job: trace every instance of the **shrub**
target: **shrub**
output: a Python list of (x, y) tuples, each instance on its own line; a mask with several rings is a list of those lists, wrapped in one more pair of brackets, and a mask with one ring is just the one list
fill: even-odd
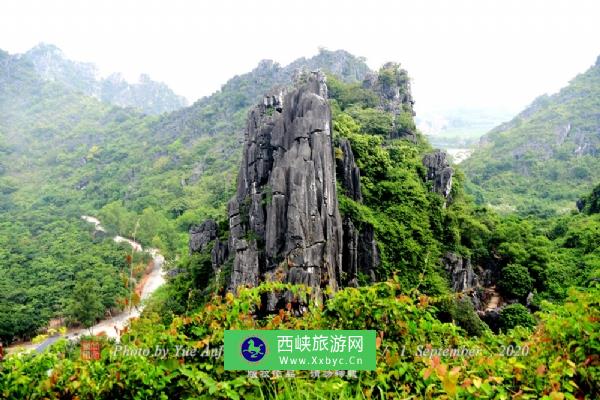
[(535, 320), (526, 307), (521, 304), (517, 303), (504, 307), (500, 313), (500, 328), (504, 331), (515, 328), (516, 326), (520, 326), (528, 328), (531, 328), (535, 326)]
[(453, 317), (457, 325), (464, 329), (470, 336), (480, 336), (486, 331), (486, 325), (484, 324), (476, 313), (473, 305), (470, 299), (466, 297), (456, 301), (456, 306)]
[(393, 121), (392, 115), (382, 110), (370, 108), (366, 109), (362, 109), (355, 106), (348, 109), (348, 113), (360, 124), (362, 133), (373, 134), (387, 136), (392, 131)]
[(502, 276), (498, 284), (501, 291), (508, 297), (513, 298), (521, 299), (525, 298), (532, 288), (533, 284), (533, 280), (531, 277), (527, 268), (518, 264), (510, 264), (503, 268), (501, 274)]
[[(394, 280), (362, 288), (348, 288), (338, 291), (324, 308), (312, 307), (304, 317), (296, 317), (292, 306), (260, 320), (254, 317), (264, 293), (289, 291), (294, 299), (306, 302), (310, 294), (302, 287), (271, 282), (252, 289), (242, 288), (237, 295), (213, 296), (206, 305), (193, 314), (174, 318), (169, 326), (162, 325), (157, 315), (144, 313), (121, 338), (122, 345), (143, 348), (173, 348), (192, 344), (200, 350), (217, 349), (223, 344), (223, 329), (377, 329), (377, 371), (360, 372), (359, 381), (334, 376), (329, 379), (252, 379), (243, 373), (224, 370), (222, 358), (202, 357), (184, 360), (137, 357), (113, 357), (109, 342), (104, 341), (100, 361), (81, 360), (78, 349), (62, 339), (48, 351), (37, 355), (8, 356), (0, 369), (0, 397), (5, 398), (96, 398), (100, 399), (169, 398), (228, 399), (313, 398), (316, 393), (322, 398), (509, 398), (520, 390), (526, 391), (522, 398), (570, 399), (577, 398), (592, 398), (599, 392), (597, 355), (599, 350), (599, 290), (592, 288), (585, 292), (571, 291), (565, 305), (543, 304), (540, 327), (532, 332), (525, 329), (515, 329), (504, 335), (484, 335), (476, 340), (465, 338), (453, 325), (441, 323), (432, 316), (431, 299), (414, 291), (405, 293)], [(434, 356), (419, 355), (419, 351), (462, 347), (482, 349), (480, 354), (470, 357)], [(507, 357), (507, 348), (516, 349), (518, 357)], [(467, 298), (462, 304), (470, 306)]]

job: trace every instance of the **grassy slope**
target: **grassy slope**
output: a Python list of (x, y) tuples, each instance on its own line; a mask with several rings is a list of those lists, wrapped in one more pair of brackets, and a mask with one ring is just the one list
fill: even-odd
[(484, 136), (478, 149), (461, 165), (473, 184), (469, 188), (480, 203), (488, 203), (501, 210), (516, 210), (523, 213), (535, 213), (542, 215), (574, 208), (576, 199), (590, 190), (600, 179), (600, 63), (570, 81), (569, 85), (556, 94), (539, 98), (529, 107), (511, 121), (496, 128)]

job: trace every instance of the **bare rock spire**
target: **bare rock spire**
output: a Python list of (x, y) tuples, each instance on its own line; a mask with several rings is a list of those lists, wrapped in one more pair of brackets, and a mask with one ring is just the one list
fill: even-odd
[[(319, 303), (327, 286), (333, 291), (338, 289), (342, 268), (342, 228), (336, 192), (336, 167), (333, 152), (331, 130), (331, 113), (327, 98), (327, 88), (324, 75), (318, 71), (301, 75), (295, 88), (289, 90), (277, 89), (266, 95), (263, 102), (251, 110), (248, 116), (242, 162), (238, 177), (237, 193), (228, 205), (230, 233), (229, 248), (233, 254), (234, 260), (229, 289), (233, 290), (242, 285), (256, 286), (262, 281), (279, 281), (297, 284), (302, 283), (312, 287), (313, 300)], [(268, 309), (274, 309), (280, 299), (273, 295), (268, 302)]]

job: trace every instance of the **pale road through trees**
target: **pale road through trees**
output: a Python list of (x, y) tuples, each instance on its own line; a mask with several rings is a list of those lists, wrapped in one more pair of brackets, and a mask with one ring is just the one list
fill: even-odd
[[(128, 324), (131, 319), (139, 317), (144, 307), (144, 300), (146, 300), (161, 286), (165, 283), (163, 267), (165, 259), (160, 253), (158, 249), (148, 248), (144, 250), (141, 244), (133, 240), (117, 235), (112, 239), (118, 243), (125, 242), (131, 245), (132, 249), (137, 252), (145, 251), (151, 255), (153, 259), (153, 269), (144, 279), (144, 284), (141, 293), (141, 298), (142, 302), (139, 306), (131, 308), (100, 321), (91, 327), (71, 330), (64, 336), (73, 341), (77, 340), (83, 335), (91, 333), (95, 335), (104, 335), (118, 340), (119, 334)], [(42, 343), (13, 346), (25, 350), (33, 350), (41, 352), (61, 338), (63, 335), (58, 334), (44, 340)], [(97, 218), (85, 215), (80, 217), (87, 222), (94, 224), (96, 232), (106, 232)]]

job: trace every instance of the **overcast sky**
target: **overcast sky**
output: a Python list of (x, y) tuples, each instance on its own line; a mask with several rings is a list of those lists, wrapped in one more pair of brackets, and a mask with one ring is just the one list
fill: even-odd
[(250, 71), (261, 59), (270, 58), (284, 65), (299, 57), (315, 55), (320, 46), (330, 49), (344, 49), (366, 58), (372, 69), (389, 60), (401, 62), (413, 79), (413, 90), (419, 111), (460, 106), (519, 110), (540, 94), (556, 91), (577, 74), (592, 65), (600, 53), (600, 0), (526, 0), (378, 1), (274, 0), (246, 1), (139, 0), (95, 1), (3, 0), (0, 4), (0, 48), (13, 53), (22, 53), (40, 42), (56, 44), (69, 58), (96, 63), (103, 74), (120, 71), (131, 81), (144, 71), (154, 79), (164, 82), (192, 101), (213, 92), (234, 75)]

